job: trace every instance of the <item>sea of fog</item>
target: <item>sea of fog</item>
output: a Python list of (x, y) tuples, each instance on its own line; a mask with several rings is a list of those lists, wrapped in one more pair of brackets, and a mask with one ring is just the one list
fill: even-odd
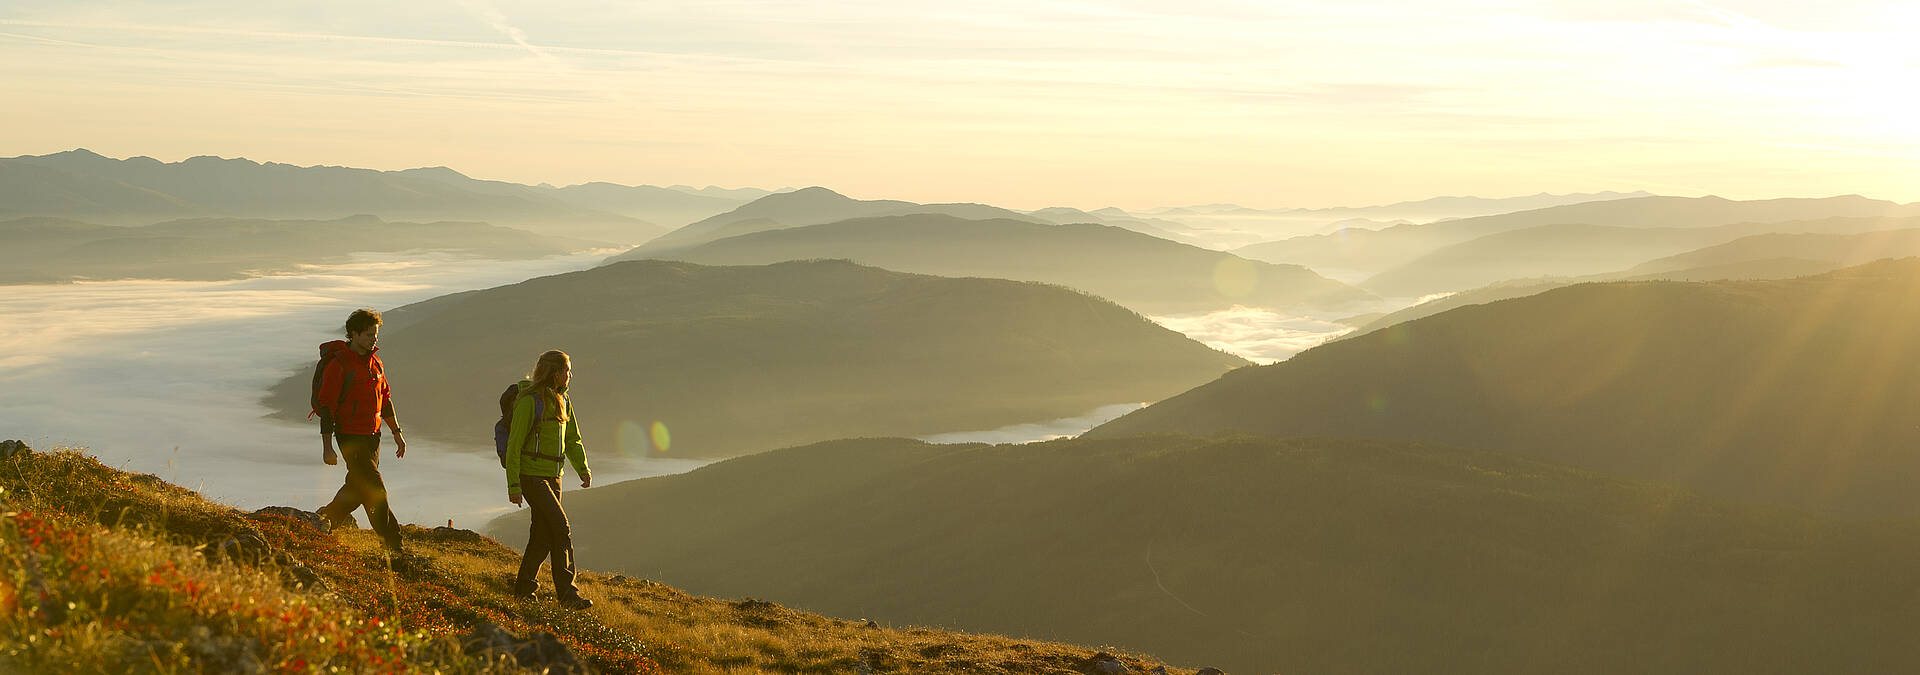
[[(79, 446), (109, 465), (162, 477), (244, 510), (278, 504), (313, 509), (327, 502), (340, 486), (345, 467), (321, 464), (317, 426), (270, 418), (261, 399), (268, 386), (312, 362), (315, 344), (337, 337), (338, 326), (350, 309), (363, 306), (386, 309), (453, 292), (497, 286), (533, 277), (589, 268), (606, 255), (603, 251), (529, 261), (502, 262), (433, 254), (361, 255), (348, 264), (305, 268), (300, 273), (221, 282), (122, 281), (0, 287), (0, 419), (0, 438), (20, 438), (39, 448)], [(382, 470), (401, 521), (429, 526), (448, 523), (472, 529), (509, 509), (498, 468), (490, 454), (411, 438), (407, 458), (395, 458), (390, 436), (382, 447)], [(1202, 342), (1264, 364), (1281, 360), (1348, 329), (1331, 321), (1236, 308), (1207, 314), (1153, 318)], [(1075, 435), (1147, 404), (1117, 401), (1077, 417), (987, 430), (961, 430), (924, 437), (933, 442), (1023, 442)], [(595, 465), (599, 484), (688, 471), (707, 462), (689, 459), (638, 458)], [(395, 404), (405, 418), (404, 387)]]

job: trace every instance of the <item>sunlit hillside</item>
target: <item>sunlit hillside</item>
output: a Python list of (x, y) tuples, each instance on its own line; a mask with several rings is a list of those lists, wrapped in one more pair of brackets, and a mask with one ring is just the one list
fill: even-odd
[[(399, 323), (381, 336), (382, 352), (408, 427), (449, 440), (483, 442), (498, 413), (492, 397), (530, 371), (534, 358), (547, 349), (561, 348), (574, 355), (574, 399), (586, 439), (609, 454), (717, 457), (848, 436), (931, 434), (978, 430), (1078, 416), (1104, 406), (1152, 401), (1201, 384), (1246, 361), (1214, 350), (1105, 300), (1056, 286), (991, 279), (954, 279), (900, 273), (838, 261), (812, 261), (763, 266), (715, 267), (645, 259), (433, 300), (395, 312)], [(272, 403), (293, 419), (306, 416), (310, 387), (310, 366), (281, 381)]]
[(389, 563), (371, 532), (319, 532), (314, 514), (284, 508), (243, 513), (156, 478), (114, 470), (79, 452), (61, 451), (0, 458), (0, 672), (13, 673), (629, 673), (1102, 673), (1113, 667), (1188, 673), (1137, 653), (905, 626), (878, 626), (854, 617), (831, 618), (748, 597), (731, 600), (694, 596), (648, 579), (583, 571), (578, 580), (595, 607), (577, 613), (560, 610), (548, 594), (527, 602), (509, 596), (519, 554), (465, 529), (407, 527), (404, 536), (416, 557)]
[(1909, 415), (1920, 399), (1920, 259), (1903, 259), (1788, 280), (1582, 284), (1522, 298), (1460, 308), (1307, 351), (1286, 362), (1239, 372), (1094, 429), (1095, 438), (1163, 432), (1398, 438), (1516, 452), (1622, 475), (1676, 482), (1721, 497), (1860, 516), (1920, 516), (1920, 499), (1910, 487), (1920, 476), (1920, 431)]
[[(1920, 667), (1902, 632), (1920, 617), (1920, 533), (1913, 528), (1845, 524), (1800, 514), (1729, 506), (1668, 486), (1632, 482), (1510, 455), (1392, 441), (1151, 436), (1017, 445), (930, 445), (898, 438), (838, 441), (733, 459), (684, 474), (600, 487), (567, 497), (584, 565), (646, 575), (699, 594), (748, 594), (838, 616), (863, 616), (1071, 641), (1110, 640), (1178, 662), (1215, 664), (1232, 673), (1596, 673), (1900, 672)], [(524, 531), (526, 516), (516, 513), (488, 527), (498, 537)]]

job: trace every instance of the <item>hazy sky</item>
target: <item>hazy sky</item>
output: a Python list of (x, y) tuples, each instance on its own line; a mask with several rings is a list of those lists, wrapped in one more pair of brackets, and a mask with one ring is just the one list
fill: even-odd
[(86, 147), (111, 156), (147, 155), (170, 161), (200, 154), (391, 169), (443, 164), (479, 177), (520, 181), (831, 187), (860, 198), (990, 202), (1023, 209), (1052, 205), (1137, 207), (1222, 201), (1264, 207), (1379, 203), (1439, 195), (1626, 190), (1742, 198), (1852, 194), (1920, 201), (1920, 43), (1902, 34), (1920, 23), (1920, 2), (1725, 0), (1712, 3), (1649, 0), (1244, 2), (1224, 0), (1047, 0), (770, 2), (758, 0), (326, 2), (11, 0), (0, 7), (0, 156)]

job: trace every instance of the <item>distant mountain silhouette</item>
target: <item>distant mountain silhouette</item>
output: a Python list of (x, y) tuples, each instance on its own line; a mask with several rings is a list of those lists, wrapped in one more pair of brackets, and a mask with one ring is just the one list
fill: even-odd
[(1161, 238), (1197, 246), (1208, 247), (1207, 242), (1195, 237), (1193, 228), (1181, 223), (1164, 219), (1135, 217), (1120, 209), (1108, 208), (1092, 212), (1066, 207), (1050, 207), (1028, 212), (1029, 215), (1057, 224), (1069, 224), (1088, 223), (1119, 227)]
[(1643, 263), (1627, 270), (1626, 274), (1654, 274), (1686, 269), (1728, 265), (1783, 258), (1817, 261), (1838, 266), (1855, 265), (1884, 258), (1920, 256), (1920, 218), (1910, 218), (1890, 223), (1907, 229), (1890, 229), (1852, 234), (1808, 233), (1776, 233), (1748, 236), (1722, 244)]
[[(1672, 487), (1625, 481), (1509, 455), (1392, 441), (1153, 436), (1016, 445), (930, 445), (896, 438), (837, 441), (738, 458), (680, 475), (634, 481), (568, 494), (567, 505), (582, 566), (649, 574), (692, 593), (729, 597), (749, 595), (832, 615), (1062, 640), (1105, 640), (1144, 649), (1175, 663), (1211, 662), (1233, 673), (1516, 673), (1903, 672), (1920, 668), (1920, 653), (1906, 647), (1906, 630), (1920, 619), (1920, 536), (1913, 527), (1854, 524), (1712, 502)], [(524, 534), (527, 513), (515, 511), (485, 528), (502, 539)]]
[(1233, 251), (1248, 258), (1303, 265), (1330, 273), (1376, 275), (1445, 247), (1490, 235), (1549, 225), (1581, 225), (1644, 228), (1695, 228), (1747, 223), (1770, 223), (1844, 217), (1899, 217), (1920, 215), (1920, 205), (1903, 205), (1851, 195), (1818, 199), (1786, 199), (1735, 201), (1718, 198), (1647, 197), (1609, 200), (1424, 224), (1400, 225), (1379, 230), (1348, 230), (1332, 234), (1306, 236), (1245, 246)]
[(1578, 203), (1651, 196), (1647, 193), (1600, 192), (1562, 195), (1540, 194), (1509, 198), (1441, 197), (1382, 205), (1358, 207), (1257, 209), (1231, 204), (1219, 204), (1143, 210), (1136, 216), (1175, 220), (1203, 230), (1199, 235), (1214, 243), (1234, 241), (1236, 246), (1290, 237), (1328, 233), (1346, 227), (1374, 229), (1407, 222), (1419, 223), (1505, 213)]
[(1383, 315), (1372, 317), (1356, 326), (1355, 330), (1337, 339), (1356, 337), (1393, 325), (1462, 307), (1533, 295), (1558, 288), (1584, 283), (1615, 281), (1700, 281), (1782, 279), (1826, 273), (1845, 266), (1835, 262), (1790, 258), (1774, 258), (1743, 261), (1658, 272), (1623, 272), (1575, 277), (1545, 277), (1507, 280), (1470, 290), (1455, 293)]
[(629, 187), (606, 184), (553, 188), (472, 179), (445, 166), (389, 172), (333, 166), (306, 167), (203, 156), (167, 164), (144, 156), (116, 160), (82, 149), (46, 155), (0, 159), (0, 217), (51, 216), (120, 225), (134, 225), (190, 216), (292, 219), (330, 219), (367, 213), (390, 219), (482, 221), (568, 236), (624, 243), (644, 241), (666, 231), (649, 221), (655, 218), (693, 219), (731, 208), (740, 200), (650, 187)]
[(912, 214), (940, 214), (972, 219), (1003, 218), (1036, 222), (1047, 221), (1006, 209), (978, 204), (923, 204), (894, 200), (855, 200), (823, 187), (810, 187), (790, 192), (768, 195), (730, 211), (693, 223), (645, 243), (638, 250), (650, 255), (687, 248), (722, 238), (770, 230), (819, 224), (864, 217)]
[(709, 193), (704, 194), (651, 186), (629, 186), (603, 182), (593, 182), (557, 188), (550, 186), (531, 186), (508, 182), (473, 179), (444, 166), (387, 173), (433, 179), (451, 186), (475, 192), (521, 198), (536, 202), (557, 200), (571, 207), (620, 215), (648, 222), (673, 226), (707, 217), (733, 208), (744, 202), (745, 198)]
[(481, 223), (446, 222), (424, 223), (388, 222), (364, 215), (328, 221), (292, 221), (210, 218), (181, 219), (140, 227), (103, 226), (56, 218), (24, 218), (0, 222), (0, 276), (0, 284), (129, 278), (207, 280), (238, 278), (254, 274), (293, 271), (298, 265), (344, 262), (351, 253), (432, 249), (502, 259), (525, 259), (607, 246), (603, 243), (544, 235)]
[[(1579, 225), (1550, 225), (1493, 234), (1448, 246), (1380, 274), (1362, 283), (1363, 287), (1388, 296), (1413, 296), (1472, 288), (1502, 280), (1542, 276), (1575, 276), (1607, 273), (1628, 268), (1639, 263), (1766, 232), (1824, 233), (1843, 234), (1920, 226), (1920, 216), (1901, 218), (1839, 218), (1753, 223), (1687, 228), (1644, 228)], [(1704, 260), (1677, 262), (1662, 272), (1701, 267), (1718, 263)], [(1860, 263), (1887, 256), (1876, 255), (1835, 262)], [(1745, 260), (1785, 256), (1787, 250), (1776, 246), (1773, 254)], [(1917, 251), (1909, 247), (1894, 255), (1910, 255)], [(1863, 242), (1857, 245), (1872, 248), (1873, 243)]]
[(1235, 371), (1219, 380), (1089, 431), (1094, 438), (1157, 432), (1214, 433), (1237, 431), (1274, 435), (1398, 438), (1512, 451), (1628, 476), (1675, 482), (1725, 498), (1863, 516), (1920, 517), (1920, 429), (1912, 415), (1920, 405), (1920, 260), (1903, 258), (1793, 280), (1582, 284), (1516, 299), (1465, 307), (1318, 347), (1275, 365)]
[(1338, 306), (1372, 299), (1367, 293), (1325, 278), (1305, 268), (1248, 261), (1225, 253), (1181, 244), (1116, 227), (1086, 224), (1052, 225), (1003, 219), (972, 220), (933, 213), (860, 219), (752, 233), (658, 254), (644, 246), (611, 259), (615, 261), (658, 256), (707, 264), (762, 264), (795, 259), (842, 258), (889, 269), (947, 276), (982, 276), (1061, 284), (1114, 300), (1136, 311), (1161, 314), (1225, 309), (1236, 304), (1263, 307)]
[[(543, 350), (562, 348), (575, 357), (574, 394), (587, 442), (607, 456), (649, 454), (652, 423), (665, 424), (670, 456), (725, 456), (844, 436), (913, 435), (985, 429), (1076, 416), (1105, 405), (1154, 400), (1200, 384), (1246, 361), (1199, 344), (1105, 300), (1047, 285), (987, 279), (953, 279), (898, 273), (832, 260), (748, 267), (709, 267), (672, 261), (635, 261), (434, 300), (393, 311), (402, 323), (382, 333), (382, 347), (408, 429), (448, 439), (474, 439), (499, 416), (492, 398), (530, 368)], [(270, 405), (293, 417), (306, 415), (310, 374), (303, 368), (276, 387)]]

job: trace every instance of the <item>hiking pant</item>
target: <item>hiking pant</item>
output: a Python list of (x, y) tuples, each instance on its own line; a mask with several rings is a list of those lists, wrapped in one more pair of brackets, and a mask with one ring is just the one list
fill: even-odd
[(346, 464), (347, 474), (343, 485), (329, 504), (319, 510), (320, 515), (332, 521), (350, 520), (354, 509), (364, 506), (372, 529), (380, 536), (388, 550), (398, 553), (401, 549), (400, 527), (389, 507), (388, 494), (378, 468), (380, 435), (335, 434), (337, 447)]
[(515, 586), (516, 593), (528, 593), (537, 587), (536, 577), (542, 562), (550, 556), (552, 560), (551, 568), (556, 595), (563, 600), (578, 597), (579, 592), (575, 584), (574, 550), (569, 522), (560, 502), (560, 479), (556, 477), (539, 477), (522, 474), (519, 479), (524, 500), (531, 510), (530, 532)]

